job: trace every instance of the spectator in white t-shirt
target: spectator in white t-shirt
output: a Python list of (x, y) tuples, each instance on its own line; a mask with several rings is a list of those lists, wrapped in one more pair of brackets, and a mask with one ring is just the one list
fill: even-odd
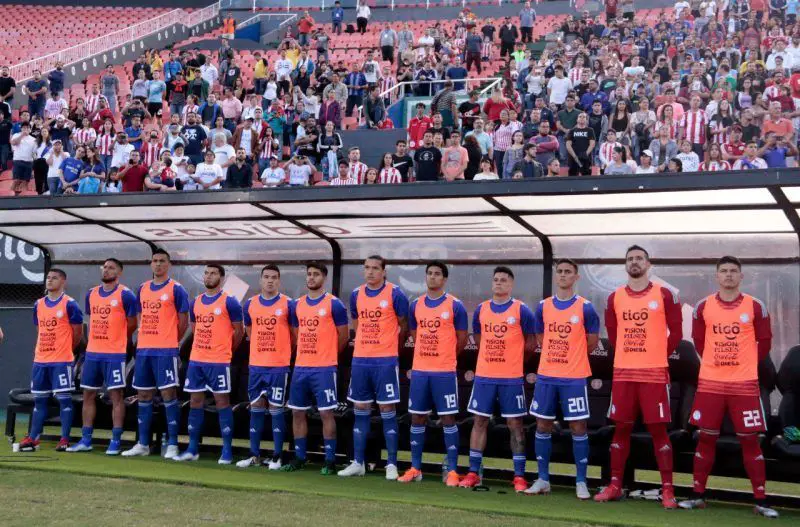
[(223, 176), (227, 178), (227, 173), (228, 167), (232, 165), (235, 161), (235, 151), (233, 147), (227, 143), (227, 139), (225, 135), (217, 132), (214, 136), (213, 152), (215, 156), (215, 162), (222, 170)]
[(286, 166), (288, 173), (288, 181), (290, 186), (308, 186), (314, 170), (305, 156), (301, 155), (295, 155)]
[(284, 184), (286, 181), (286, 175), (284, 170), (279, 165), (279, 161), (277, 156), (274, 155), (270, 157), (270, 165), (264, 169), (260, 177), (262, 182), (265, 187), (275, 187)]
[(225, 179), (222, 169), (219, 165), (215, 163), (215, 155), (213, 151), (209, 150), (204, 153), (204, 162), (200, 163), (196, 166), (194, 175), (192, 177), (193, 181), (200, 185), (201, 189), (220, 189), (222, 183)]
[(555, 76), (548, 81), (547, 87), (549, 95), (549, 102), (554, 103), (560, 106), (564, 104), (567, 94), (572, 88), (572, 83), (568, 78), (564, 76), (564, 68), (559, 65), (554, 68)]
[(120, 168), (127, 164), (130, 157), (130, 153), (135, 150), (134, 146), (129, 143), (127, 135), (123, 132), (118, 132), (116, 140), (112, 148), (111, 168)]

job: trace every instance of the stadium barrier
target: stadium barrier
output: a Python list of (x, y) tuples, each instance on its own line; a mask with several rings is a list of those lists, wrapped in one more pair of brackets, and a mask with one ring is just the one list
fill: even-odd
[[(768, 432), (762, 437), (769, 480), (795, 481), (800, 465), (800, 451), (782, 433), (784, 427), (798, 424), (797, 388), (800, 378), (800, 169), (702, 174), (561, 178), (530, 181), (433, 184), (179, 193), (9, 198), (0, 200), (0, 232), (41, 248), (47, 268), (56, 264), (70, 274), (68, 290), (76, 299), (98, 280), (96, 264), (112, 254), (126, 263), (124, 283), (135, 284), (148, 279), (150, 250), (161, 246), (173, 254), (173, 276), (194, 295), (202, 290), (198, 278), (206, 261), (228, 265), (226, 291), (240, 299), (255, 294), (259, 267), (269, 261), (281, 265), (283, 288), (292, 297), (303, 293), (304, 260), (325, 260), (332, 268), (327, 290), (343, 298), (361, 282), (360, 264), (368, 254), (380, 253), (389, 258), (388, 277), (412, 296), (424, 293), (424, 261), (436, 257), (451, 266), (449, 290), (462, 299), (469, 311), (490, 295), (491, 268), (499, 264), (511, 265), (517, 273), (515, 296), (531, 304), (552, 293), (553, 260), (570, 256), (582, 266), (578, 292), (601, 307), (609, 292), (624, 282), (622, 267), (625, 247), (636, 242), (650, 249), (654, 259), (653, 279), (679, 290), (683, 302), (684, 322), (691, 319), (691, 304), (713, 291), (713, 264), (721, 254), (735, 254), (745, 263), (745, 290), (764, 300), (773, 316), (773, 352), (759, 367), (762, 398), (768, 419)], [(687, 423), (700, 362), (691, 343), (685, 340), (670, 357), (672, 424), (670, 430), (677, 472), (691, 472), (695, 437)], [(589, 355), (593, 373), (589, 381), (591, 464), (606, 467), (613, 426), (604, 418), (609, 403), (613, 353), (605, 340)], [(471, 419), (464, 407), (473, 381), (477, 349), (472, 343), (457, 360), (462, 444), (466, 448)], [(232, 379), (236, 424), (240, 438), (246, 429), (247, 343), (234, 356)], [(742, 477), (744, 472), (730, 422), (724, 423), (714, 475)], [(648, 434), (637, 428), (629, 468), (629, 481), (634, 486), (633, 468), (655, 469)], [(401, 352), (401, 447), (408, 445), (406, 404), (413, 347), (408, 342)], [(500, 418), (492, 420), (486, 457), (507, 457), (508, 429)], [(15, 415), (31, 411), (31, 395), (20, 388), (9, 395), (7, 434), (13, 434)], [(572, 461), (567, 430), (556, 427), (553, 461)], [(340, 445), (349, 445), (351, 410), (343, 403), (338, 410)], [(533, 392), (538, 357), (535, 353), (525, 364), (527, 396)], [(345, 393), (352, 350), (348, 349), (340, 361), (340, 393)], [(436, 421), (426, 443), (427, 452), (442, 452)], [(101, 405), (96, 427), (110, 427), (110, 405)], [(312, 422), (309, 447), (318, 449), (321, 438), (320, 422)], [(206, 434), (218, 434), (216, 419), (206, 419)], [(180, 351), (185, 366), (191, 342), (185, 340)], [(135, 430), (135, 412), (131, 409), (125, 428)], [(535, 420), (526, 417), (525, 425), (531, 437)], [(159, 437), (162, 419), (156, 418), (154, 434)], [(130, 349), (129, 377), (136, 362)], [(134, 392), (128, 391), (128, 404), (135, 405)], [(376, 422), (371, 433), (378, 439), (380, 427)], [(533, 441), (528, 441), (529, 459), (533, 459)]]

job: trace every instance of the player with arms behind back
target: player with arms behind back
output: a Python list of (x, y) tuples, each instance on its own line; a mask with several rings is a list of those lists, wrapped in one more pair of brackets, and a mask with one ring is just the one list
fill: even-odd
[(301, 469), (305, 466), (308, 429), (307, 412), (315, 403), (322, 419), (325, 456), (325, 465), (321, 471), (322, 475), (335, 475), (336, 425), (333, 410), (338, 406), (337, 378), (338, 356), (346, 347), (349, 335), (346, 307), (338, 298), (326, 292), (325, 287), (328, 271), (327, 266), (318, 262), (309, 262), (306, 266), (306, 278), (307, 294), (297, 300), (295, 307), (295, 317), (290, 321), (297, 344), (297, 352), (290, 390), (288, 407), (292, 409), (295, 458), (281, 469), (289, 472)]
[(708, 477), (713, 467), (717, 438), (726, 411), (732, 421), (741, 446), (745, 469), (751, 481), (755, 500), (754, 513), (770, 518), (778, 518), (778, 512), (766, 505), (766, 480), (764, 459), (759, 443), (758, 433), (766, 432), (766, 420), (761, 399), (758, 378), (758, 363), (769, 355), (772, 337), (769, 313), (761, 301), (739, 291), (742, 278), (741, 262), (734, 256), (723, 256), (716, 265), (716, 277), (719, 287), (718, 292), (700, 301), (694, 309), (692, 335), (696, 350), (702, 359), (690, 423), (699, 427), (699, 437), (694, 462), (694, 485), (692, 498), (679, 503), (683, 509), (700, 509), (706, 506), (704, 495)]
[(115, 258), (109, 258), (102, 265), (102, 285), (88, 290), (85, 301), (85, 313), (89, 316), (88, 339), (84, 364), (81, 376), (81, 387), (83, 391), (82, 426), (82, 439), (76, 444), (68, 448), (67, 452), (82, 452), (92, 450), (93, 425), (96, 414), (96, 392), (106, 385), (112, 404), (112, 438), (106, 451), (106, 455), (119, 455), (125, 415), (124, 390), (126, 385), (125, 370), (127, 345), (137, 325), (138, 303), (133, 292), (119, 283), (123, 270), (123, 264)]
[(682, 336), (681, 306), (677, 295), (665, 287), (651, 282), (647, 273), (651, 266), (649, 254), (641, 247), (633, 244), (626, 252), (627, 285), (619, 288), (608, 297), (605, 319), (609, 341), (614, 352), (614, 364), (611, 401), (609, 417), (615, 421), (616, 427), (610, 450), (611, 472), (611, 483), (593, 498), (600, 503), (622, 498), (623, 475), (630, 447), (631, 431), (640, 412), (653, 440), (656, 459), (662, 481), (662, 503), (665, 509), (677, 508), (672, 481), (673, 453), (666, 426), (671, 421), (669, 389), (668, 355), (677, 348)]
[(589, 448), (586, 424), (589, 414), (586, 380), (591, 374), (588, 358), (589, 351), (595, 349), (599, 338), (599, 318), (591, 303), (575, 293), (575, 284), (579, 280), (578, 265), (572, 260), (564, 259), (557, 262), (555, 268), (557, 290), (555, 295), (540, 302), (534, 315), (537, 342), (541, 347), (541, 355), (530, 414), (537, 418), (537, 428), (535, 438), (535, 448), (538, 465), (538, 479), (524, 492), (531, 494), (546, 494), (550, 492), (549, 465), (552, 448), (551, 434), (557, 406), (560, 401), (564, 421), (568, 422), (572, 433), (574, 458), (576, 465), (576, 494), (579, 499), (591, 498), (586, 482)]
[(460, 487), (471, 488), (482, 484), (479, 474), (487, 438), (487, 428), (496, 406), (500, 407), (501, 416), (505, 418), (509, 429), (514, 473), (513, 485), (516, 492), (523, 492), (528, 486), (524, 478), (526, 461), (525, 446), (525, 434), (522, 418), (526, 413), (523, 373), (525, 354), (533, 352), (535, 339), (534, 314), (527, 305), (511, 296), (514, 284), (514, 274), (510, 268), (502, 266), (494, 268), (492, 283), (493, 298), (480, 304), (473, 315), (473, 333), (479, 347), (474, 383), (467, 409), (475, 415), (470, 439), (469, 472), (460, 482)]
[(190, 307), (191, 329), (194, 337), (183, 390), (190, 393), (190, 408), (188, 420), (189, 445), (186, 451), (174, 458), (175, 461), (197, 461), (199, 457), (199, 446), (202, 434), (206, 390), (211, 391), (214, 397), (223, 444), (222, 453), (217, 463), (225, 465), (232, 463), (233, 414), (230, 405), (230, 366), (233, 350), (237, 349), (243, 337), (242, 310), (239, 301), (222, 290), (225, 268), (217, 264), (207, 264), (204, 271), (204, 284), (206, 291), (192, 300)]
[(154, 278), (142, 284), (137, 292), (139, 312), (139, 327), (133, 387), (138, 390), (138, 442), (134, 447), (122, 453), (124, 457), (150, 455), (150, 434), (153, 411), (153, 399), (156, 389), (160, 390), (166, 415), (168, 444), (164, 455), (165, 459), (173, 459), (178, 453), (178, 430), (180, 419), (180, 407), (177, 399), (178, 375), (178, 363), (180, 340), (186, 332), (188, 325), (189, 297), (183, 286), (170, 278), (169, 273), (171, 265), (169, 253), (162, 249), (155, 249), (151, 258), (151, 269)]
[(280, 469), (285, 429), (285, 419), (283, 415), (293, 343), (290, 321), (294, 317), (295, 301), (280, 292), (280, 269), (274, 263), (262, 267), (260, 278), (261, 292), (245, 301), (243, 309), (245, 331), (250, 341), (249, 362), (248, 396), (250, 403), (250, 457), (237, 463), (238, 468), (261, 465), (260, 444), (268, 404), (272, 422), (274, 446), (272, 459), (267, 463), (270, 470)]
[(34, 398), (34, 406), (29, 434), (19, 443), (20, 452), (28, 452), (38, 450), (44, 423), (47, 417), (49, 397), (52, 392), (55, 396), (60, 406), (61, 438), (55, 450), (64, 451), (69, 445), (69, 438), (73, 417), (73, 406), (70, 392), (73, 388), (72, 372), (74, 356), (74, 350), (83, 337), (83, 315), (76, 301), (65, 293), (67, 275), (62, 269), (54, 268), (47, 273), (45, 285), (47, 292), (46, 296), (37, 300), (34, 305), (33, 314), (34, 323), (37, 327), (37, 338), (31, 377), (31, 392)]
[(457, 357), (464, 349), (468, 336), (468, 315), (461, 301), (445, 292), (449, 271), (443, 262), (433, 261), (426, 265), (427, 293), (410, 304), (409, 329), (414, 341), (414, 355), (409, 396), (409, 412), (411, 416), (410, 440), (411, 444), (412, 466), (398, 480), (403, 483), (422, 480), (421, 470), (428, 416), (434, 407), (442, 422), (447, 456), (447, 487), (457, 487), (460, 480), (457, 470), (459, 445), (459, 434), (456, 418), (459, 410), (458, 397), (458, 386), (456, 373)]
[(380, 410), (387, 453), (386, 480), (398, 479), (397, 465), (398, 435), (395, 404), (400, 402), (398, 356), (399, 346), (404, 343), (407, 331), (408, 299), (398, 287), (386, 280), (386, 259), (375, 254), (364, 261), (365, 284), (352, 291), (350, 302), (350, 310), (356, 332), (348, 398), (354, 405), (355, 420), (353, 429), (354, 461), (347, 467), (339, 472), (340, 477), (363, 476), (365, 472), (364, 458), (370, 425), (371, 406), (373, 401), (377, 402)]

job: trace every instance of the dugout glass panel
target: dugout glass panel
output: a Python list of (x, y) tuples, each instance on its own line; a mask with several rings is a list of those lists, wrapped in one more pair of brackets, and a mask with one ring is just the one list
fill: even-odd
[(63, 262), (100, 262), (111, 255), (124, 263), (149, 261), (153, 252), (145, 242), (131, 242), (115, 243), (111, 248), (108, 244), (100, 243), (54, 244), (49, 246), (51, 258), (54, 263)]
[(286, 216), (294, 216), (301, 217), (311, 215), (368, 215), (381, 216), (404, 215), (428, 215), (434, 212), (438, 214), (458, 214), (492, 212), (497, 212), (496, 208), (481, 198), (429, 198), (423, 199), (365, 200), (355, 202), (351, 201), (330, 201), (287, 203), (263, 203), (266, 207)]
[(98, 225), (89, 224), (61, 226), (45, 225), (37, 226), (3, 226), (3, 232), (28, 242), (43, 245), (71, 243), (108, 242), (125, 242), (136, 241), (132, 237)]
[(309, 260), (332, 261), (330, 244), (323, 240), (315, 239), (313, 240), (239, 240), (234, 242), (206, 241), (178, 241), (162, 242), (158, 244), (170, 253), (173, 262), (189, 261), (193, 262), (214, 261), (225, 262), (260, 263), (301, 262)]
[(456, 261), (473, 260), (478, 264), (484, 261), (523, 260), (539, 260), (543, 257), (541, 242), (533, 236), (505, 236), (501, 237), (433, 237), (386, 240), (379, 238), (344, 239), (340, 241), (344, 260), (364, 260), (368, 255), (379, 254), (391, 261), (396, 260), (404, 261), (413, 260), (425, 261), (435, 259), (446, 261)]
[(62, 212), (52, 209), (23, 209), (19, 210), (0, 210), (0, 225), (4, 226), (23, 223), (25, 224), (32, 223), (62, 223), (75, 221), (75, 218)]
[(228, 204), (178, 205), (146, 207), (93, 207), (64, 209), (82, 218), (106, 222), (125, 221), (179, 220), (198, 219), (262, 218), (272, 216), (269, 212), (249, 204), (239, 203), (232, 203)]

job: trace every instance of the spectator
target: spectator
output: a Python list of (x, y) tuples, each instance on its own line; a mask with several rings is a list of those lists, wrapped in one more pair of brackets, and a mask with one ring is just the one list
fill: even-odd
[(398, 35), (397, 43), (398, 59), (398, 64), (402, 63), (403, 54), (413, 50), (414, 42), (414, 34), (410, 29), (409, 25), (406, 21)]
[(10, 75), (10, 71), (8, 66), (0, 66), (0, 115), (5, 115), (6, 118), (10, 118), (12, 114), (11, 109), (16, 88), (16, 82)]
[(363, 102), (364, 91), (368, 86), (367, 80), (363, 72), (354, 70), (350, 72), (346, 75), (344, 83), (348, 89), (348, 96), (346, 102), (346, 116), (348, 117), (352, 116), (353, 109), (362, 106)]
[(39, 70), (34, 70), (32, 79), (28, 80), (25, 86), (26, 91), (28, 95), (28, 110), (32, 116), (35, 115), (41, 116), (44, 114), (46, 99), (46, 94), (48, 90), (47, 81), (43, 79)]
[(144, 178), (149, 174), (149, 169), (141, 163), (139, 151), (133, 150), (129, 153), (129, 158), (125, 164), (119, 167), (118, 176), (121, 182), (122, 188), (122, 192), (142, 192), (144, 189)]
[(64, 150), (62, 142), (58, 140), (52, 143), (52, 146), (48, 152), (42, 151), (42, 154), (46, 155), (46, 163), (48, 168), (47, 173), (47, 186), (49, 190), (49, 194), (53, 196), (61, 194), (63, 190), (60, 183), (61, 179), (61, 167), (64, 160), (71, 156)]
[(363, 184), (380, 184), (379, 176), (377, 168), (368, 168)]
[(618, 175), (633, 174), (635, 171), (626, 162), (625, 148), (621, 146), (615, 146), (612, 151), (612, 156), (610, 162), (605, 168), (604, 175)]
[(796, 156), (798, 153), (796, 146), (784, 136), (779, 136), (774, 132), (766, 132), (764, 145), (757, 151), (757, 156), (765, 161), (768, 168), (786, 168), (787, 164), (786, 160), (787, 156)]
[(595, 146), (596, 141), (593, 130), (588, 127), (588, 117), (585, 113), (581, 113), (577, 119), (576, 126), (570, 130), (565, 136), (565, 142), (568, 158), (569, 176), (591, 175), (591, 154)]
[(33, 163), (38, 145), (36, 139), (31, 136), (31, 124), (25, 123), (21, 126), (21, 131), (11, 136), (10, 142), (13, 152), (12, 189), (17, 195), (27, 188), (28, 184), (32, 177), (32, 173)]
[(481, 171), (474, 176), (473, 181), (495, 180), (499, 180), (499, 176), (495, 173), (494, 169), (494, 165), (492, 159), (488, 157), (485, 157), (481, 160), (480, 165)]
[(269, 157), (269, 165), (262, 170), (260, 178), (264, 187), (275, 187), (280, 186), (286, 183), (286, 175), (283, 168), (279, 167), (279, 161), (278, 156), (273, 155)]
[(223, 178), (223, 184), (226, 179), (228, 169), (235, 161), (236, 151), (232, 146), (227, 143), (225, 135), (221, 134), (216, 134), (213, 138), (213, 146), (212, 150), (214, 154), (214, 162), (220, 167)]
[(368, 168), (367, 165), (360, 161), (360, 149), (357, 147), (351, 147), (348, 152), (348, 166), (347, 170), (349, 174), (349, 177), (353, 178), (358, 181), (359, 184), (363, 184), (366, 173)]
[(511, 146), (514, 133), (521, 130), (517, 123), (509, 121), (509, 110), (503, 109), (500, 113), (500, 123), (495, 130), (493, 136), (493, 155), (494, 165), (499, 173), (503, 175), (503, 162), (506, 152)]
[(682, 172), (695, 172), (699, 170), (700, 163), (698, 154), (694, 150), (694, 145), (690, 140), (686, 139), (680, 141), (680, 152), (675, 157), (681, 161)]
[(185, 153), (189, 158), (192, 164), (199, 168), (199, 166), (205, 159), (203, 152), (204, 147), (208, 141), (208, 136), (203, 126), (196, 122), (197, 114), (192, 113), (187, 116), (187, 124), (181, 131), (181, 135), (185, 148)]
[(519, 37), (519, 33), (516, 26), (511, 22), (511, 17), (505, 16), (504, 23), (499, 32), (499, 36), (501, 44), (500, 53), (501, 58), (505, 57), (513, 52), (516, 42)]
[(478, 33), (476, 27), (472, 27), (469, 32), (465, 40), (466, 68), (468, 72), (471, 70), (473, 64), (475, 64), (477, 73), (480, 77), (482, 70), (482, 58), (483, 38)]
[(170, 105), (169, 108), (171, 114), (176, 114), (180, 115), (186, 102), (186, 98), (188, 91), (188, 84), (184, 79), (183, 72), (179, 71), (170, 82), (169, 89), (171, 96), (169, 101)]
[(476, 118), (473, 124), (475, 128), (471, 131), (466, 133), (466, 137), (474, 136), (479, 146), (483, 156), (494, 157), (493, 137), (484, 130), (484, 120), (481, 118)]
[(556, 156), (559, 150), (559, 142), (557, 138), (550, 133), (549, 121), (540, 121), (538, 129), (538, 134), (532, 137), (529, 142), (536, 145), (536, 159), (543, 167), (547, 166), (552, 158)]
[(519, 14), (521, 35), (522, 43), (528, 43), (532, 42), (534, 24), (536, 19), (536, 12), (531, 7), (530, 1), (526, 1)]
[(396, 142), (396, 150), (394, 154), (392, 154), (392, 166), (398, 170), (401, 176), (402, 182), (409, 182), (413, 180), (413, 174), (414, 162), (412, 157), (408, 153), (408, 145), (406, 141), (401, 139)]
[(120, 86), (118, 77), (114, 72), (113, 64), (107, 64), (105, 73), (100, 77), (100, 84), (102, 88), (102, 94), (112, 114), (116, 115), (118, 108), (118, 97)]
[(378, 180), (380, 184), (398, 184), (403, 182), (400, 173), (393, 165), (393, 154), (386, 152), (381, 159), (380, 170)]
[(49, 89), (50, 93), (54, 93), (60, 96), (64, 90), (64, 86), (65, 74), (63, 70), (63, 62), (57, 61), (55, 65), (55, 69), (48, 74), (47, 80), (49, 84)]
[(96, 148), (92, 147), (85, 148), (86, 154), (83, 169), (79, 177), (79, 182), (77, 188), (78, 194), (91, 194), (100, 193), (106, 178), (105, 167), (102, 162)]
[(331, 19), (332, 23), (333, 31), (336, 35), (341, 35), (342, 29), (342, 25), (344, 18), (344, 11), (339, 0), (335, 1), (333, 10), (331, 12)]
[(225, 188), (249, 188), (252, 186), (253, 172), (253, 166), (248, 159), (249, 157), (244, 148), (237, 148), (234, 161), (229, 167), (225, 184)]
[(441, 170), (443, 176), (446, 181), (465, 180), (465, 174), (469, 161), (469, 153), (461, 144), (461, 134), (457, 131), (453, 131), (449, 139), (449, 146), (444, 149), (442, 157)]
[(604, 170), (612, 161), (614, 149), (618, 147), (622, 147), (621, 143), (617, 141), (617, 135), (614, 129), (608, 129), (605, 140), (599, 147), (599, 159), (601, 170)]
[(416, 105), (416, 115), (409, 120), (408, 128), (409, 146), (411, 150), (416, 150), (421, 145), (424, 132), (434, 125), (432, 119), (425, 114), (426, 107), (424, 103), (418, 102)]
[(381, 51), (383, 61), (388, 61), (394, 64), (395, 49), (399, 43), (399, 38), (397, 32), (392, 28), (390, 23), (387, 22), (384, 27), (379, 36), (379, 44)]
[(327, 97), (321, 105), (319, 111), (319, 121), (321, 126), (323, 127), (330, 121), (337, 130), (341, 125), (341, 107), (339, 103), (336, 99), (336, 94), (334, 90), (329, 90), (327, 93)]
[(704, 172), (719, 171), (724, 171), (731, 170), (731, 165), (722, 158), (721, 148), (719, 144), (715, 143), (711, 143), (706, 154), (706, 160), (701, 165), (700, 170)]
[(304, 11), (303, 15), (297, 23), (298, 33), (298, 42), (301, 47), (307, 47), (310, 42), (310, 35), (314, 29), (315, 23), (308, 11)]
[(37, 148), (32, 165), (32, 171), (36, 193), (42, 195), (46, 189), (48, 167), (46, 159), (52, 149), (52, 144), (48, 128), (43, 128), (36, 139), (37, 143)]
[(524, 149), (525, 141), (523, 133), (520, 129), (513, 133), (510, 145), (504, 154), (501, 173), (502, 179), (511, 179), (515, 168), (518, 163), (521, 162), (524, 156)]
[(559, 159), (554, 157), (547, 165), (547, 173), (546, 177), (560, 177), (564, 174), (561, 173), (561, 165)]
[(155, 118), (156, 123), (160, 128), (162, 120), (163, 105), (166, 95), (167, 88), (166, 83), (161, 80), (159, 71), (154, 71), (152, 75), (152, 80), (147, 82), (147, 112)]
[(378, 125), (385, 117), (386, 108), (385, 110), (383, 99), (379, 95), (379, 88), (376, 86), (372, 86), (369, 90), (369, 94), (364, 104), (365, 123), (361, 128), (368, 129), (377, 128)]
[(657, 167), (652, 164), (653, 154), (649, 149), (646, 149), (641, 152), (640, 160), (640, 164), (636, 170), (636, 174), (652, 174), (657, 173)]
[(215, 154), (213, 150), (208, 150), (203, 153), (203, 162), (196, 165), (194, 174), (190, 178), (198, 185), (201, 190), (213, 190), (220, 189), (225, 177), (222, 169), (219, 164), (215, 163)]
[(335, 186), (342, 186), (357, 185), (359, 184), (358, 180), (353, 177), (349, 174), (348, 167), (348, 163), (342, 162), (339, 166), (338, 176), (330, 180), (330, 185)]
[(431, 101), (431, 111), (432, 115), (440, 114), (442, 117), (443, 126), (450, 128), (454, 126), (456, 117), (458, 115), (456, 101), (456, 97), (454, 91), (454, 84), (450, 79), (444, 82), (444, 89), (438, 92)]
[(159, 138), (157, 130), (151, 130), (149, 133), (149, 140), (143, 143), (140, 149), (140, 154), (143, 165), (150, 167), (154, 165), (159, 160), (162, 148), (162, 144)]
[(422, 146), (417, 148), (414, 154), (414, 162), (416, 181), (438, 181), (441, 172), (442, 154), (440, 150), (433, 145), (433, 134), (430, 130), (426, 130), (423, 135)]
[(288, 180), (289, 186), (308, 186), (310, 183), (312, 174), (314, 173), (314, 170), (306, 156), (299, 154), (292, 157), (286, 166), (288, 173)]
[(280, 144), (275, 135), (272, 128), (268, 124), (260, 134), (259, 157), (259, 169), (262, 173), (269, 164), (269, 160), (274, 156), (277, 157), (280, 153)]
[(467, 151), (468, 155), (468, 164), (464, 174), (466, 180), (473, 180), (475, 175), (477, 174), (480, 168), (480, 161), (483, 156), (481, 152), (481, 149), (475, 136), (474, 135), (470, 135), (464, 139), (464, 147)]
[(515, 164), (513, 170), (515, 172), (521, 172), (523, 180), (524, 179), (545, 177), (545, 165), (538, 161), (538, 148), (536, 143), (527, 143), (524, 147), (524, 155), (523, 159)]
[(670, 136), (670, 130), (663, 126), (657, 133), (657, 137), (651, 141), (648, 150), (651, 152), (652, 164), (657, 167), (658, 172), (663, 172), (667, 170), (667, 162), (679, 154), (678, 144)]
[(224, 124), (225, 128), (231, 131), (235, 130), (236, 124), (241, 116), (243, 109), (241, 101), (234, 97), (232, 89), (226, 88), (224, 92), (224, 97), (220, 104), (220, 105), (224, 119)]
[(359, 4), (356, 10), (356, 15), (357, 31), (362, 34), (366, 33), (368, 22), (371, 16), (371, 11), (368, 5), (364, 1), (364, 3)]

